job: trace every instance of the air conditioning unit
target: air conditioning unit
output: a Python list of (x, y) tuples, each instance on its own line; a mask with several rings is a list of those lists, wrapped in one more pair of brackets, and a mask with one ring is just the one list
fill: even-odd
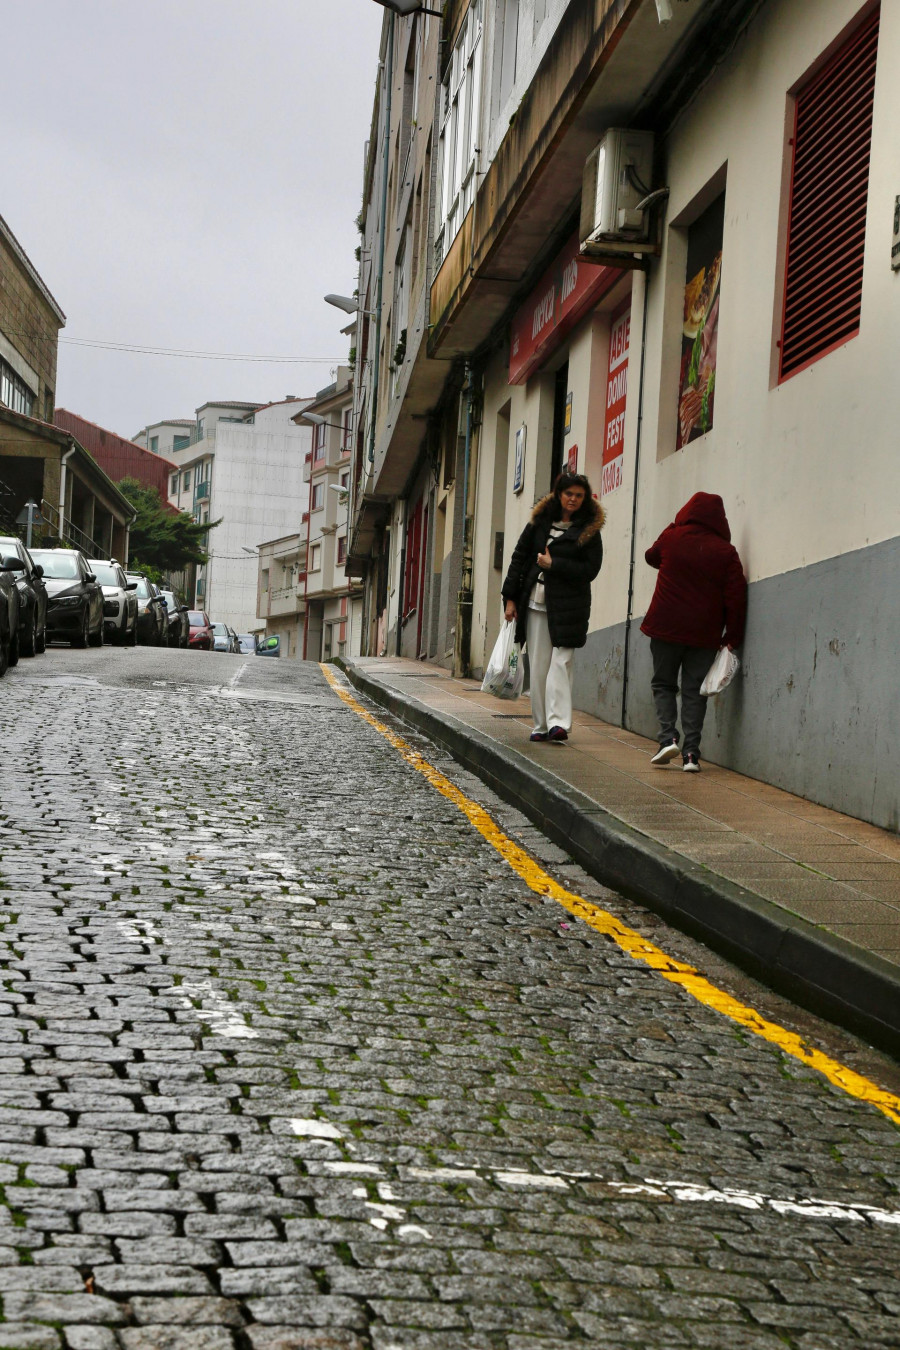
[(581, 253), (586, 256), (629, 255), (656, 251), (656, 240), (651, 238), (651, 217), (649, 208), (641, 205), (651, 193), (653, 166), (654, 135), (649, 131), (610, 128), (588, 158), (584, 167), (580, 227)]

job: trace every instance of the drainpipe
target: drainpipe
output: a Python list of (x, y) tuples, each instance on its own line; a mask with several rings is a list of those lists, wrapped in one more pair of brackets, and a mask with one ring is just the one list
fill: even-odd
[(387, 206), (387, 192), (390, 145), (394, 39), (395, 33), (395, 13), (390, 11), (389, 18), (387, 49), (384, 78), (385, 108), (380, 217), (380, 231), (376, 280), (375, 313), (375, 346), (372, 370), (372, 396), (370, 406), (370, 430), (367, 460), (369, 466), (374, 466), (374, 448), (379, 392), (382, 301)]
[(466, 425), (464, 447), (462, 495), (461, 503), (463, 514), (461, 586), (458, 596), (456, 634), (454, 661), (454, 676), (467, 677), (469, 672), (473, 599), (472, 586), (472, 565), (469, 499), (472, 416), (473, 404), (473, 377), (470, 365), (467, 361), (465, 366), (466, 414)]
[(638, 401), (638, 414), (635, 451), (632, 509), (629, 574), (623, 662), (622, 695), (620, 724), (624, 728), (626, 724), (626, 709), (629, 673), (629, 652), (633, 610), (636, 551), (636, 530), (638, 505), (639, 473), (642, 431), (646, 343), (650, 281), (649, 270), (643, 273), (644, 290)]
[(399, 565), (398, 592), (397, 633), (396, 642), (396, 656), (401, 656), (403, 617), (405, 594), (405, 572), (407, 549), (408, 510), (408, 498), (404, 498), (402, 502), (402, 521), (400, 533), (401, 545)]
[(65, 515), (65, 505), (67, 481), (67, 465), (68, 461), (75, 451), (76, 446), (73, 438), (69, 437), (69, 447), (60, 459), (60, 492), (58, 514), (58, 531), (61, 543), (63, 540), (63, 531)]

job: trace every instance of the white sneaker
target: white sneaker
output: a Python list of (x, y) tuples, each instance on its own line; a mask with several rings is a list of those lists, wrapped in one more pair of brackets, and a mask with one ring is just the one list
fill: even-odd
[(697, 773), (701, 771), (701, 767), (698, 755), (692, 751), (684, 755), (683, 772)]
[(651, 759), (651, 764), (655, 766), (664, 766), (679, 755), (678, 743), (674, 741), (660, 747), (656, 753)]

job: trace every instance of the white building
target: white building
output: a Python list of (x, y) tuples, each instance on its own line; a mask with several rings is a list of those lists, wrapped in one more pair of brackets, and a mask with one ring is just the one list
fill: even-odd
[(208, 402), (198, 408), (188, 444), (168, 452), (179, 471), (170, 477), (170, 504), (193, 515), (198, 522), (219, 522), (208, 536), (209, 563), (197, 569), (196, 590), (188, 602), (242, 633), (257, 628), (257, 546), (260, 540), (297, 531), (305, 505), (304, 457), (310, 446), (311, 432), (291, 420), (309, 401), (293, 397), (266, 406), (236, 401)]
[(135, 443), (145, 449), (164, 458), (171, 459), (175, 451), (185, 448), (190, 442), (196, 424), (194, 419), (170, 419), (149, 425), (132, 438)]

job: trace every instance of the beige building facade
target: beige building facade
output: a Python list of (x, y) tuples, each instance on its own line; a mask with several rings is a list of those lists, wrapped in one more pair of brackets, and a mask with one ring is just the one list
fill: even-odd
[[(431, 241), (424, 340), (375, 419), (372, 460), (354, 497), (351, 560), (367, 589), (362, 651), (425, 657), (477, 677), (500, 628), (503, 572), (532, 507), (563, 466), (587, 473), (607, 512), (604, 566), (595, 584), (589, 643), (576, 659), (576, 704), (616, 724), (653, 733), (648, 641), (639, 630), (656, 582), (643, 553), (695, 491), (721, 494), (749, 582), (749, 618), (740, 683), (709, 709), (704, 756), (881, 825), (900, 822), (900, 786), (890, 758), (899, 730), (893, 671), (900, 621), (893, 580), (900, 550), (897, 514), (896, 398), (890, 365), (899, 338), (900, 198), (895, 69), (900, 53), (900, 10), (868, 0), (688, 0), (670, 7), (647, 0), (539, 3), (528, 0), (459, 0), (444, 9), (432, 131)], [(602, 180), (596, 168), (600, 146), (616, 169)], [(378, 207), (377, 182), (366, 199), (364, 229)], [(610, 192), (619, 204), (611, 224), (600, 225)], [(385, 38), (401, 29), (413, 20), (386, 19)], [(387, 195), (386, 232), (397, 231)], [(384, 138), (389, 175), (394, 134)]]

